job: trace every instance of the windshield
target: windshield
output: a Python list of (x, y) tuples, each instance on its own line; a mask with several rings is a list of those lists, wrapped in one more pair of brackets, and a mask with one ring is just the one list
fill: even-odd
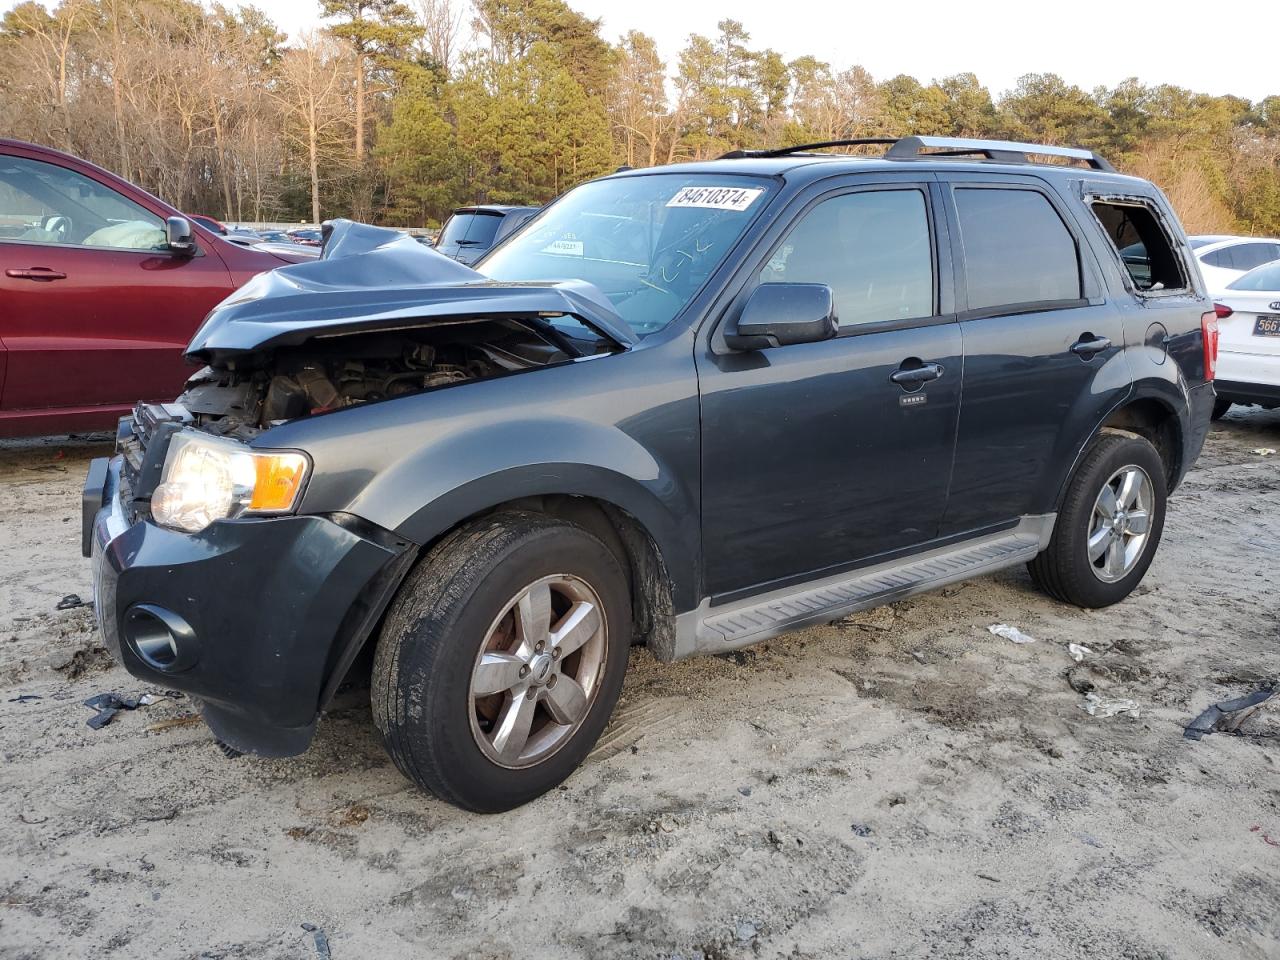
[(1229, 285), (1228, 289), (1248, 291), (1280, 291), (1280, 260), (1259, 267), (1247, 273)]
[(580, 279), (592, 283), (608, 297), (617, 312), (640, 337), (661, 330), (682, 310), (736, 242), (763, 205), (772, 185), (769, 180), (740, 176), (666, 173), (607, 179), (584, 184), (569, 193), (498, 248), (476, 268), (495, 280), (511, 281)]

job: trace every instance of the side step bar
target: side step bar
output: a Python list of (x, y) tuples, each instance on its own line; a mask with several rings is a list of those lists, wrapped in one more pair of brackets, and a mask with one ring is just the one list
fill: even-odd
[(805, 626), (833, 621), (851, 613), (1029, 561), (1048, 545), (1056, 515), (1026, 517), (1014, 528), (876, 566), (848, 572), (713, 608), (706, 599), (696, 610), (677, 616), (675, 658), (732, 651)]

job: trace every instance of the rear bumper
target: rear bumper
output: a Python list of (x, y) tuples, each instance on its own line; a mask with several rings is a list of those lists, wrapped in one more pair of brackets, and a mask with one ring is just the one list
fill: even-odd
[(192, 536), (143, 521), (131, 523), (120, 497), (121, 457), (104, 466), (97, 460), (86, 485), (84, 510), (93, 516), (89, 537), (97, 615), (108, 649), (131, 674), (155, 684), (184, 691), (199, 700), (202, 716), (220, 739), (237, 750), (271, 756), (295, 755), (309, 746), (320, 711), (384, 609), (413, 557), (412, 544), (350, 517), (293, 516), (249, 521), (221, 521)]
[(1199, 457), (1206, 437), (1211, 426), (1212, 412), (1217, 396), (1213, 382), (1206, 382), (1188, 390), (1189, 409), (1188, 414), (1188, 428), (1185, 437), (1185, 448), (1178, 474), (1170, 489), (1175, 488)]
[(1230, 351), (1224, 349), (1219, 352), (1216, 370), (1218, 390), (1219, 394), (1269, 396), (1273, 397), (1280, 396), (1280, 356)]
[(1232, 380), (1216, 380), (1215, 385), (1218, 396), (1236, 403), (1245, 404), (1262, 404), (1270, 406), (1280, 404), (1280, 385)]

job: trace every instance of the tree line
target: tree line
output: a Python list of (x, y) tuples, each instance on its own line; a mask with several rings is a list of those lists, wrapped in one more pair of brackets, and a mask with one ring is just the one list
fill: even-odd
[(1053, 74), (1029, 74), (996, 98), (970, 72), (923, 82), (906, 75), (877, 80), (864, 69), (759, 48), (740, 22), (725, 18), (714, 36), (691, 35), (674, 63), (665, 62), (652, 38), (635, 30), (610, 43), (599, 24), (559, 0), (318, 0), (321, 28), (291, 41), (258, 9), (184, 0), (61, 0), (51, 9), (26, 1), (0, 18), (0, 134), (50, 145), (99, 163), (184, 209), (232, 220), (315, 220), (340, 215), (395, 225), (437, 224), (456, 205), (477, 202), (536, 204), (623, 164), (636, 167), (712, 157), (736, 149), (859, 137), (942, 134), (1078, 145), (1097, 149), (1122, 169), (1161, 184), (1191, 232), (1280, 233), (1280, 95), (1255, 102), (1129, 79), (1112, 88), (1082, 89)]

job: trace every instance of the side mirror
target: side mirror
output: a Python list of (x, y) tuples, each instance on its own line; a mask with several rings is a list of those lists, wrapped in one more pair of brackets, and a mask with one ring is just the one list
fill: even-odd
[(197, 246), (194, 238), (192, 223), (182, 216), (169, 216), (166, 221), (166, 244), (169, 251), (179, 256), (192, 257), (197, 253)]
[(749, 297), (736, 324), (736, 330), (725, 335), (725, 343), (734, 350), (757, 350), (794, 344), (817, 342), (836, 337), (838, 326), (832, 291), (828, 285), (815, 283), (766, 283), (757, 287)]

